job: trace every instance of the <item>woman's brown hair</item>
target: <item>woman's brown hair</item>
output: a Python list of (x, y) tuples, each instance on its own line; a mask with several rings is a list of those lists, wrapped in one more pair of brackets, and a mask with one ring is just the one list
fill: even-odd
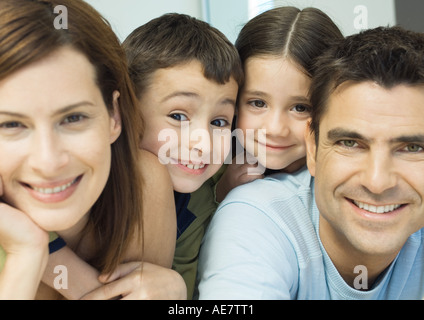
[[(0, 80), (4, 79), (20, 68), (42, 59), (61, 47), (69, 46), (83, 53), (95, 67), (98, 84), (109, 113), (113, 112), (112, 96), (115, 90), (120, 91), (119, 108), (122, 124), (122, 134), (112, 145), (112, 156), (110, 176), (103, 192), (92, 208), (89, 217), (89, 221), (84, 231), (94, 235), (96, 254), (90, 263), (104, 272), (110, 272), (121, 262), (124, 253), (135, 234), (142, 235), (142, 183), (138, 165), (138, 143), (142, 129), (142, 119), (136, 106), (136, 98), (127, 71), (126, 58), (118, 39), (105, 19), (94, 9), (82, 0), (0, 0)], [(60, 5), (67, 9), (67, 29), (56, 28), (54, 22), (59, 15), (53, 11)]]

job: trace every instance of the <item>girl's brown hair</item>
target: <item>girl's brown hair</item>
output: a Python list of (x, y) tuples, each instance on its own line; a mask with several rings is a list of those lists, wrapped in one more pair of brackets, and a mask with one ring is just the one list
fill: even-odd
[(248, 58), (254, 56), (265, 56), (269, 55), (279, 57), (283, 56), (298, 64), (309, 77), (313, 76), (313, 65), (315, 58), (324, 52), (335, 40), (344, 38), (339, 29), (335, 24), (325, 13), (318, 9), (309, 7), (302, 10), (290, 6), (288, 7), (280, 7), (269, 10), (251, 19), (242, 29), (236, 41), (235, 45), (239, 52), (242, 62), (245, 63)]
[[(96, 255), (90, 263), (104, 272), (110, 272), (121, 262), (124, 253), (134, 235), (142, 233), (142, 185), (141, 176), (138, 165), (138, 143), (142, 129), (142, 120), (136, 105), (136, 98), (127, 71), (126, 58), (118, 39), (105, 19), (94, 9), (82, 0), (0, 0), (0, 81), (19, 69), (45, 57), (61, 47), (69, 46), (83, 53), (95, 67), (98, 84), (109, 113), (113, 112), (112, 96), (115, 90), (120, 92), (119, 107), (122, 124), (122, 133), (112, 146), (111, 172), (105, 188), (91, 210), (85, 231), (95, 236)], [(59, 15), (53, 11), (59, 5), (66, 6), (68, 23), (67, 29), (56, 29), (54, 22)]]

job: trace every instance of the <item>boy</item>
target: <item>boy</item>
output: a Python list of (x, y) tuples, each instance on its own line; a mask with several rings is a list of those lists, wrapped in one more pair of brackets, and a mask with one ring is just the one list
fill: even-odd
[(220, 176), (220, 169), (230, 149), (231, 129), (238, 89), (243, 80), (243, 72), (238, 53), (235, 48), (221, 32), (204, 22), (182, 14), (166, 14), (149, 22), (133, 31), (123, 43), (128, 59), (130, 75), (134, 83), (145, 121), (145, 133), (139, 146), (157, 155), (162, 163), (166, 165), (173, 183), (177, 216), (177, 241), (173, 268), (183, 276), (187, 286), (187, 298), (192, 298), (195, 287), (199, 246), (208, 223), (217, 206), (215, 199), (215, 185)]

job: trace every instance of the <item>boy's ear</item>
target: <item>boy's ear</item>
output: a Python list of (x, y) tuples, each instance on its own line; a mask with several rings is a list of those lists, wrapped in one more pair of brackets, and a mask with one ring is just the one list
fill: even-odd
[(310, 122), (312, 121), (308, 121), (306, 127), (304, 134), (306, 145), (306, 154), (307, 166), (309, 171), (312, 176), (315, 176), (316, 162), (316, 148), (317, 148), (315, 140), (315, 136), (314, 132), (311, 131), (310, 126)]
[(119, 99), (120, 93), (116, 89), (113, 93), (113, 113), (111, 117), (110, 118), (110, 142), (111, 144), (115, 142), (117, 140), (121, 133), (122, 127), (119, 104)]

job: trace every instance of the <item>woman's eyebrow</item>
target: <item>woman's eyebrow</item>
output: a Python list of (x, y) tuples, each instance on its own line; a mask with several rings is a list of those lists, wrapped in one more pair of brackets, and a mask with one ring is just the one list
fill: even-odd
[[(92, 102), (86, 101), (82, 101), (80, 102), (66, 106), (56, 111), (52, 114), (56, 115), (66, 113), (72, 110), (81, 106), (95, 106)], [(18, 112), (8, 111), (4, 111), (0, 110), (0, 115), (13, 116), (11, 117), (22, 118), (26, 118), (28, 117), (24, 114)]]

